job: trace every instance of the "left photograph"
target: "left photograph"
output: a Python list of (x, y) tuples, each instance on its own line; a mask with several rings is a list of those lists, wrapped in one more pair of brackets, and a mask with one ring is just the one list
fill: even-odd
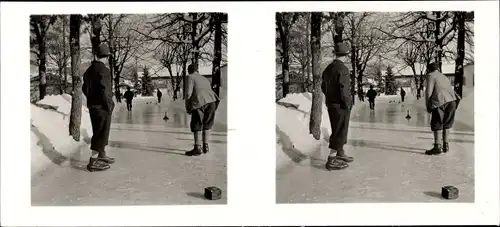
[(219, 12), (207, 13), (141, 14), (30, 15), (30, 28), (31, 184), (31, 206), (159, 205), (227, 204), (227, 39), (228, 14)]

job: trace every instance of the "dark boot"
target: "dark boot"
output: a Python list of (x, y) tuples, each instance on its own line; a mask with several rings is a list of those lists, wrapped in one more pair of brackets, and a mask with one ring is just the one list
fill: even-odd
[(449, 146), (448, 142), (444, 142), (443, 145), (442, 151), (445, 153), (449, 150)]
[(204, 143), (203, 146), (203, 153), (208, 153), (209, 151), (209, 147), (208, 143)]
[(431, 149), (426, 151), (425, 154), (428, 155), (438, 155), (442, 153), (442, 149), (440, 144), (434, 144), (434, 147)]
[(185, 153), (186, 156), (198, 156), (202, 154), (201, 147), (200, 145), (194, 145), (194, 148), (192, 150)]
[(115, 159), (111, 157), (104, 155), (102, 157), (98, 157), (99, 160), (105, 162), (109, 164), (113, 164), (115, 161)]
[(87, 166), (87, 170), (91, 172), (97, 171), (101, 171), (109, 169), (111, 167), (106, 163), (101, 161), (97, 158), (90, 158), (89, 163)]

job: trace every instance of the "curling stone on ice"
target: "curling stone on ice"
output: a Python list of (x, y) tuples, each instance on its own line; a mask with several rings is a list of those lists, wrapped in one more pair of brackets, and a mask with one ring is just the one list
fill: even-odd
[(211, 187), (209, 187), (205, 188), (205, 192), (204, 194), (205, 198), (209, 199), (210, 200), (217, 200), (221, 199), (221, 196), (222, 192), (220, 188), (213, 186)]
[(453, 186), (445, 186), (441, 188), (443, 189), (442, 190), (441, 195), (443, 198), (450, 199), (457, 199), (459, 194), (459, 189)]
[(165, 112), (165, 115), (163, 119), (166, 120), (168, 120), (169, 119), (167, 115), (167, 112)]

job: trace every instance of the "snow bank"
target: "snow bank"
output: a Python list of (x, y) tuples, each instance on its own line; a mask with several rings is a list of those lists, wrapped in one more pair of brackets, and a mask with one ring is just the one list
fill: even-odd
[(48, 96), (37, 103), (42, 105), (31, 104), (31, 171), (32, 175), (37, 173), (53, 164), (61, 164), (65, 161), (75, 152), (87, 145), (84, 141), (89, 141), (92, 135), (92, 131), (88, 109), (84, 106), (82, 107), (81, 130), (81, 137), (79, 142), (75, 141), (69, 134), (69, 123), (71, 103), (71, 96), (66, 95), (58, 95)]
[[(291, 152), (295, 156), (303, 156), (314, 151), (322, 144), (326, 144), (327, 139), (331, 133), (331, 129), (327, 109), (323, 103), (322, 107), (321, 140), (316, 140), (309, 132), (309, 127), (310, 113), (312, 102), (312, 93), (302, 93), (300, 94), (290, 94), (286, 97), (278, 101), (278, 103), (286, 103), (296, 105), (298, 109), (285, 107), (279, 104), (276, 104), (276, 124), (277, 138), (278, 142), (276, 155), (277, 157), (277, 169), (281, 168), (290, 158)], [(356, 113), (365, 104), (357, 102), (352, 108), (351, 113)]]

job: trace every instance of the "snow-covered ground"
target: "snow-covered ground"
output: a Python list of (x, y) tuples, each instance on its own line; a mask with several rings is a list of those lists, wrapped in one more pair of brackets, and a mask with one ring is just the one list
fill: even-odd
[[(278, 169), (288, 162), (292, 158), (300, 158), (305, 155), (314, 151), (320, 146), (327, 146), (325, 139), (315, 140), (309, 132), (309, 122), (312, 97), (311, 93), (303, 93), (301, 94), (290, 94), (285, 98), (279, 100), (276, 106), (276, 124), (277, 138), (276, 152), (277, 164), (276, 168)], [(458, 110), (456, 114), (456, 121), (469, 126), (474, 126), (474, 99), (473, 88), (464, 88), (464, 94)], [(331, 130), (326, 107), (323, 103), (321, 130), (322, 133), (321, 138), (325, 138), (329, 137)], [(376, 97), (376, 103), (400, 102), (400, 95), (381, 95)], [(405, 99), (405, 103), (410, 103), (414, 102), (416, 107), (420, 109), (425, 107), (423, 98), (417, 101), (414, 96), (407, 92)], [(350, 115), (356, 115), (366, 103), (361, 103), (357, 99)], [(286, 103), (296, 105), (297, 109), (290, 107), (285, 107), (279, 103)]]
[(53, 164), (62, 164), (67, 161), (70, 154), (86, 147), (85, 141), (89, 141), (92, 135), (92, 131), (88, 109), (84, 106), (82, 107), (81, 132), (80, 141), (75, 141), (69, 134), (69, 123), (71, 104), (71, 95), (60, 95), (48, 96), (37, 103), (45, 107), (49, 106), (53, 108), (46, 109), (31, 103), (31, 171), (32, 175), (42, 170), (47, 166)]

